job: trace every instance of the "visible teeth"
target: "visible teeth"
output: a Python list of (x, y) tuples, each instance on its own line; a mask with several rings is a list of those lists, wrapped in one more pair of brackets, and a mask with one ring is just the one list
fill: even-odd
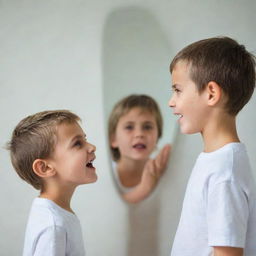
[(93, 161), (92, 159), (91, 161), (90, 161), (85, 165), (88, 167), (93, 167), (93, 163), (92, 165)]

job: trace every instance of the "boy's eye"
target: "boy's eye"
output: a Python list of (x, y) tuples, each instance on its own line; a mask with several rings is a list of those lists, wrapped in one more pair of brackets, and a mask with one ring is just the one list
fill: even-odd
[(177, 88), (172, 88), (172, 92), (179, 93), (181, 92), (181, 90)]
[(80, 140), (77, 140), (74, 144), (75, 147), (81, 147), (83, 144), (84, 143)]
[(153, 129), (153, 126), (151, 125), (145, 125), (142, 127), (146, 130), (150, 130)]
[(133, 128), (133, 126), (132, 125), (129, 125), (125, 126), (125, 129), (128, 130), (132, 130)]

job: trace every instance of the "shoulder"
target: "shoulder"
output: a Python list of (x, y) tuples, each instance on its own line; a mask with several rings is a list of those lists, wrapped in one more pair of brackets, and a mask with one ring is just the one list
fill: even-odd
[(245, 178), (251, 173), (249, 161), (246, 150), (244, 144), (240, 143), (229, 143), (223, 147), (213, 152), (209, 153), (200, 153), (201, 164), (206, 171), (210, 179), (215, 183), (219, 183), (231, 181), (235, 182)]
[(33, 202), (30, 213), (29, 217), (28, 226), (32, 228), (33, 229), (43, 230), (50, 227), (56, 227), (56, 226), (65, 228), (67, 225), (71, 220), (69, 219), (77, 219), (77, 217), (73, 214), (68, 212), (60, 207), (50, 200), (42, 198), (36, 198)]
[[(26, 252), (36, 250), (40, 251), (38, 252), (45, 251), (40, 249), (45, 247), (52, 252), (59, 252), (62, 250), (66, 250), (70, 247), (73, 251), (73, 248), (78, 248), (83, 249), (81, 226), (79, 220), (76, 215), (65, 210), (60, 207), (53, 202), (49, 200), (40, 198), (36, 198), (33, 203), (31, 209), (26, 231), (24, 250)], [(51, 254), (47, 251), (46, 255), (56, 255), (56, 253)], [(64, 255), (64, 253), (60, 255)]]
[(243, 191), (247, 194), (250, 193), (251, 195), (255, 194), (255, 184), (249, 161), (249, 160), (245, 146), (243, 143), (229, 143), (223, 147), (213, 152), (209, 153), (201, 153), (198, 158), (193, 171), (194, 179), (197, 184), (201, 182), (204, 190), (207, 194), (217, 187), (220, 184), (229, 184)]

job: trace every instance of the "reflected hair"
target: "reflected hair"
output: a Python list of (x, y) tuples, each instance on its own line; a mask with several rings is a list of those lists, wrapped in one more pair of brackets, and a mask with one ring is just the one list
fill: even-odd
[(206, 86), (210, 81), (214, 81), (220, 86), (227, 98), (225, 107), (228, 113), (235, 116), (244, 106), (249, 100), (254, 92), (256, 75), (255, 74), (255, 56), (247, 51), (244, 45), (240, 45), (234, 40), (228, 37), (215, 37), (198, 41), (189, 45), (183, 49), (175, 56), (170, 65), (170, 72), (172, 73), (177, 63), (184, 60), (188, 65), (190, 78), (195, 84), (200, 94), (204, 90)]
[(13, 166), (20, 178), (24, 180), (28, 183), (32, 185), (36, 189), (42, 189), (42, 180), (33, 170), (33, 162), (37, 159), (45, 159), (49, 157), (53, 154), (56, 145), (57, 139), (57, 126), (63, 123), (74, 123), (80, 121), (79, 117), (73, 113), (67, 110), (54, 110), (52, 111), (45, 111), (34, 114), (27, 117), (20, 121), (14, 130), (12, 134), (11, 140), (7, 144), (7, 148), (10, 152), (11, 160)]
[(157, 126), (158, 134), (158, 139), (162, 136), (163, 122), (162, 116), (158, 105), (156, 101), (151, 97), (147, 95), (142, 94), (140, 95), (132, 94), (122, 99), (118, 102), (116, 104), (112, 110), (109, 117), (108, 124), (108, 135), (109, 145), (111, 153), (112, 159), (117, 162), (120, 158), (120, 152), (118, 148), (113, 148), (111, 145), (112, 138), (115, 136), (117, 126), (120, 118), (126, 114), (132, 109), (135, 108), (139, 108), (146, 112), (148, 112), (152, 114), (155, 118)]

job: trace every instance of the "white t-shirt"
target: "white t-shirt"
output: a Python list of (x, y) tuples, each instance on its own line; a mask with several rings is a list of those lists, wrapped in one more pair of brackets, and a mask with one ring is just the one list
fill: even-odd
[(209, 153), (201, 153), (196, 162), (190, 177), (185, 195), (181, 217), (173, 245), (171, 256), (208, 256), (212, 255), (213, 250), (212, 246), (218, 246), (237, 247), (244, 248), (244, 256), (256, 256), (256, 189), (245, 147), (242, 143), (230, 143), (216, 151)]
[(81, 228), (79, 220), (76, 215), (62, 208), (50, 200), (43, 198), (35, 198), (31, 208), (26, 231), (23, 255), (24, 256), (84, 256), (85, 253)]
[(123, 193), (127, 193), (128, 192), (135, 188), (135, 186), (133, 187), (126, 187), (121, 183), (117, 168), (117, 164), (114, 162), (112, 162), (112, 169), (114, 180), (116, 184), (119, 191), (120, 192), (123, 194)]

